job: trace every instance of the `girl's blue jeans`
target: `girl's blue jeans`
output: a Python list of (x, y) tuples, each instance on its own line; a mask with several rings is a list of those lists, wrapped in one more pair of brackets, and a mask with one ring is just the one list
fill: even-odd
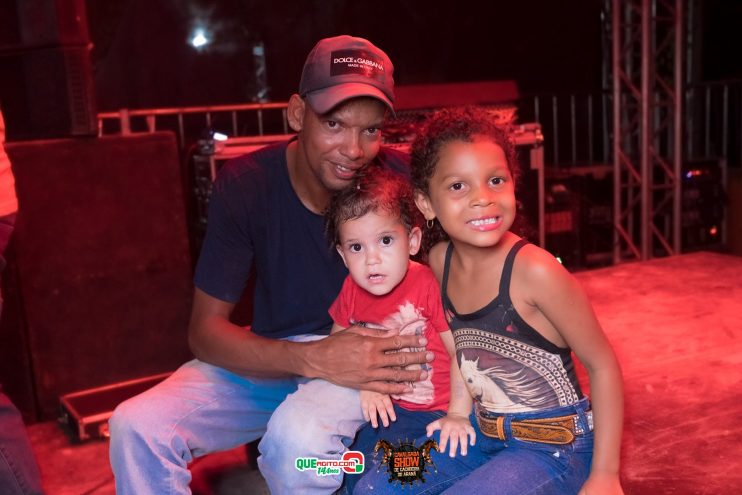
[[(447, 453), (430, 452), (435, 465), (425, 475), (425, 482), (403, 487), (396, 481), (390, 481), (386, 465), (380, 465), (382, 455), (366, 459), (367, 469), (354, 488), (353, 494), (427, 494), (496, 493), (500, 495), (543, 495), (550, 494), (559, 495), (576, 494), (589, 475), (591, 465), (593, 445), (593, 433), (589, 429), (586, 414), (590, 403), (587, 398), (574, 405), (551, 409), (534, 413), (506, 414), (506, 440), (502, 441), (485, 436), (479, 429), (474, 413), (470, 418), (476, 432), (476, 445), (469, 448), (467, 456), (461, 456), (460, 451), (453, 458)], [(508, 421), (555, 417), (577, 414), (582, 427), (587, 433), (577, 436), (573, 443), (566, 445), (553, 445), (519, 440), (512, 437)], [(420, 445), (427, 439), (423, 437), (416, 440), (415, 445)], [(439, 432), (435, 432), (434, 439), (440, 443)]]

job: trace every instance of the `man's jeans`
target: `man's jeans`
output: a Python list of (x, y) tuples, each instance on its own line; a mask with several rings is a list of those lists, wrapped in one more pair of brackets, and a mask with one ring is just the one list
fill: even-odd
[[(528, 495), (561, 495), (576, 494), (589, 475), (592, 457), (593, 432), (578, 436), (571, 445), (554, 445), (516, 440), (506, 427), (507, 441), (501, 441), (485, 436), (478, 427), (474, 414), (470, 418), (476, 431), (476, 446), (469, 447), (467, 456), (461, 456), (460, 450), (453, 459), (446, 453), (430, 452), (436, 468), (429, 467), (423, 483), (417, 482), (412, 488), (404, 487), (405, 494), (435, 494), (488, 493)], [(353, 494), (398, 494), (403, 489), (397, 481), (390, 482), (386, 465), (380, 465), (382, 456), (366, 461), (368, 466), (364, 475), (357, 484)], [(583, 428), (588, 428), (584, 412), (588, 409), (588, 400), (584, 399), (577, 404), (535, 413), (523, 413), (508, 415), (514, 420), (527, 418), (531, 419), (579, 414)], [(433, 437), (440, 443), (439, 431)], [(416, 440), (416, 445), (420, 445), (426, 438)]]
[[(20, 412), (3, 392), (0, 385), (0, 494), (7, 495), (16, 495), (39, 494), (43, 493), (40, 473)], [(9, 216), (0, 217), (0, 244), (3, 248), (7, 239), (4, 235), (5, 222)], [(4, 258), (0, 254), (0, 272), (5, 264)], [(3, 299), (0, 293), (0, 314), (2, 313)], [(11, 218), (16, 218), (14, 213)]]
[[(191, 476), (187, 464), (194, 459), (209, 453), (230, 449), (257, 439), (266, 434), (266, 427), (274, 411), (306, 378), (267, 379), (247, 378), (194, 359), (183, 365), (165, 380), (151, 389), (122, 403), (116, 409), (109, 423), (111, 436), (110, 459), (116, 482), (117, 495), (151, 495), (188, 494)], [(307, 409), (302, 416), (306, 438), (313, 438), (312, 428), (325, 422), (332, 423), (334, 419), (327, 414), (320, 418)], [(343, 448), (307, 442), (302, 452), (303, 456), (322, 457), (326, 452)], [(339, 396), (336, 405), (339, 418), (345, 418), (347, 406)], [(329, 441), (339, 442), (344, 432), (339, 432), (337, 437), (330, 437)], [(290, 340), (311, 340), (315, 335), (308, 338), (296, 337)], [(356, 433), (354, 428), (349, 434), (351, 438)], [(357, 397), (351, 394), (351, 399), (357, 401)]]
[(0, 492), (4, 495), (15, 495), (42, 494), (41, 479), (38, 466), (26, 433), (25, 427), (20, 414), (0, 388)]

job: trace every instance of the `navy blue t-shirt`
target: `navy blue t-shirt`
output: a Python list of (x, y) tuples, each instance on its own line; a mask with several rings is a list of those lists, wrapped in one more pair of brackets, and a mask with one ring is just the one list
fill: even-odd
[[(327, 311), (340, 289), (348, 272), (336, 250), (331, 248), (325, 236), (324, 217), (309, 210), (303, 205), (291, 186), (286, 159), (286, 141), (231, 160), (219, 171), (211, 193), (207, 230), (194, 277), (195, 286), (219, 300), (235, 303), (240, 299), (254, 262), (256, 274), (252, 329), (256, 334), (273, 338), (280, 338), (302, 334), (328, 334), (333, 324)], [(382, 148), (377, 159), (391, 168), (409, 175), (407, 154)]]

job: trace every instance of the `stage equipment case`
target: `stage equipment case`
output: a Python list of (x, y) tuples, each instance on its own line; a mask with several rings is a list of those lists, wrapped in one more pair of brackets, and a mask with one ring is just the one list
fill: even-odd
[(93, 438), (109, 438), (108, 421), (117, 405), (127, 399), (147, 390), (167, 378), (172, 372), (168, 372), (94, 388), (67, 394), (60, 397), (60, 411), (59, 422), (70, 434), (75, 441), (84, 441)]

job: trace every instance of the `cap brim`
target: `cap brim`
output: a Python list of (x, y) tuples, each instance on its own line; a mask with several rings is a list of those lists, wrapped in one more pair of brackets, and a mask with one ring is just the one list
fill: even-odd
[(371, 97), (382, 101), (394, 113), (393, 104), (387, 96), (379, 89), (371, 85), (360, 83), (347, 83), (337, 85), (308, 93), (305, 97), (314, 112), (318, 114), (325, 114), (341, 103), (349, 99), (359, 97)]

